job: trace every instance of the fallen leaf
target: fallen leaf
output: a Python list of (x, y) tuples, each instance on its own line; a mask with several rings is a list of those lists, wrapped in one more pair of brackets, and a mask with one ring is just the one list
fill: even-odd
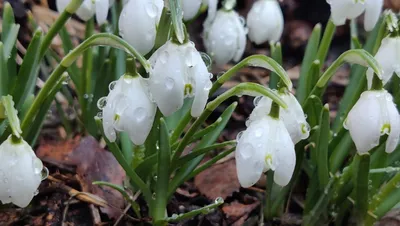
[(251, 204), (244, 204), (240, 203), (237, 201), (231, 202), (233, 203), (225, 204), (222, 208), (222, 209), (226, 216), (230, 219), (234, 221), (245, 215), (250, 213), (252, 211), (260, 204), (259, 201), (255, 200), (255, 202)]
[(194, 181), (195, 185), (201, 193), (205, 195), (208, 199), (214, 200), (218, 197), (225, 199), (230, 196), (235, 192), (239, 191), (240, 187), (236, 172), (236, 164), (234, 158), (221, 164), (214, 165), (196, 176)]
[(124, 206), (124, 200), (121, 194), (115, 190), (108, 187), (102, 187), (92, 184), (93, 181), (104, 181), (118, 185), (122, 185), (125, 175), (124, 171), (111, 153), (101, 148), (96, 139), (90, 136), (82, 139), (79, 145), (69, 156), (70, 161), (74, 163), (77, 167), (76, 173), (77, 171), (78, 179), (82, 187), (82, 191), (97, 195), (107, 201), (107, 203), (112, 207), (100, 207), (101, 211), (107, 214), (111, 218), (118, 218), (120, 215)]

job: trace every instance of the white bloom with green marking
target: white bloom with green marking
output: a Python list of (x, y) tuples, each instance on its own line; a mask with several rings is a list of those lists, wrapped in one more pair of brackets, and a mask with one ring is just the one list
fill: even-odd
[(356, 146), (358, 152), (362, 154), (367, 152), (379, 144), (380, 137), (386, 134), (388, 137), (386, 143), (386, 152), (390, 153), (394, 150), (398, 143), (400, 134), (400, 115), (393, 101), (392, 95), (385, 90), (370, 90), (362, 93), (361, 96), (349, 113), (344, 123), (344, 127), (349, 130), (351, 136)]
[[(89, 20), (91, 18), (95, 15), (96, 15), (96, 19), (98, 23), (99, 24), (103, 24), (106, 22), (109, 9), (114, 3), (114, 0), (84, 0), (81, 6), (77, 9), (76, 14), (79, 18), (85, 21)], [(67, 6), (71, 1), (72, 0), (56, 0), (56, 2), (57, 10), (61, 13)]]
[[(384, 85), (389, 81), (395, 72), (400, 78), (400, 37), (385, 37), (382, 41), (378, 51), (375, 57), (377, 61), (381, 66), (383, 70), (382, 81)], [(371, 89), (374, 72), (370, 67), (367, 72), (368, 86)]]
[(227, 63), (232, 60), (236, 62), (240, 60), (244, 52), (246, 44), (246, 40), (247, 28), (245, 28), (244, 19), (240, 17), (238, 13), (233, 10), (228, 11), (221, 9), (213, 16), (212, 14), (208, 16), (214, 18), (207, 18), (204, 24), (204, 30), (203, 39), (207, 52), (212, 58), (217, 65), (223, 65)]
[(283, 32), (284, 24), (284, 20), (281, 8), (276, 0), (259, 0), (254, 3), (247, 16), (247, 24), (249, 31), (248, 35), (250, 40), (259, 45), (267, 41), (275, 42), (279, 41)]
[(194, 18), (197, 14), (200, 9), (202, 2), (202, 0), (181, 0), (181, 5), (183, 13), (183, 19), (184, 21), (188, 21)]
[(212, 85), (211, 80), (211, 75), (208, 71), (207, 67), (202, 59), (201, 55), (196, 49), (192, 42), (188, 42), (182, 45), (174, 43), (173, 41), (168, 41), (163, 45), (150, 57), (149, 61), (152, 66), (149, 81), (149, 87), (153, 98), (160, 110), (165, 116), (169, 116), (182, 107), (185, 97), (194, 97), (191, 112), (192, 117), (198, 117), (203, 111), (207, 102), (209, 91)]
[[(289, 133), (292, 140), (294, 144), (298, 143), (301, 140), (308, 138), (310, 129), (309, 124), (307, 123), (305, 115), (301, 106), (294, 95), (289, 92), (279, 92), (278, 90), (278, 95), (284, 100), (288, 107), (287, 109), (280, 108), (280, 112), (279, 116)], [(266, 97), (256, 97), (255, 101), (255, 107), (249, 118), (249, 120), (245, 123), (250, 124), (256, 121), (260, 118), (264, 117), (269, 114), (271, 108), (272, 100)]]
[(34, 152), (27, 142), (22, 139), (14, 141), (11, 136), (0, 145), (0, 158), (1, 162), (0, 167), (0, 200), (2, 204), (12, 203), (20, 207), (27, 207), (33, 198), (41, 182), (43, 165), (40, 159), (36, 157)]
[(133, 77), (128, 75), (124, 75), (118, 80), (110, 84), (110, 92), (105, 99), (100, 99), (99, 102), (103, 102), (101, 107), (103, 111), (102, 118), (103, 116), (103, 126), (106, 137), (113, 143), (116, 139), (116, 131), (126, 131), (132, 142), (137, 145), (140, 145), (144, 143), (152, 127), (156, 111), (156, 106), (149, 98), (147, 85), (143, 78), (140, 76)]
[(365, 11), (364, 20), (364, 26), (365, 30), (370, 31), (374, 28), (380, 16), (382, 10), (383, 4), (383, 0), (327, 0), (331, 7), (331, 17), (333, 21), (336, 26), (344, 25), (347, 19), (353, 19), (359, 16)]
[(161, 16), (164, 4), (162, 0), (131, 0), (125, 4), (121, 13), (119, 20), (119, 30), (121, 37), (131, 45), (138, 51), (143, 55), (144, 55), (150, 52), (154, 46), (157, 31), (157, 27)]
[(294, 145), (289, 134), (282, 121), (265, 114), (264, 117), (258, 119), (250, 124), (248, 127), (237, 140), (236, 157), (236, 163), (238, 179), (242, 187), (249, 187), (255, 184), (260, 178), (263, 173), (269, 170), (274, 170), (274, 182), (281, 186), (285, 186), (289, 183), (294, 171), (296, 160)]

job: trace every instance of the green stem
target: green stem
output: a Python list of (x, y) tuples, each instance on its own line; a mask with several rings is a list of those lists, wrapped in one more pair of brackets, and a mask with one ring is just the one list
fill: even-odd
[(184, 117), (180, 120), (178, 125), (177, 126), (174, 130), (171, 136), (171, 143), (175, 143), (180, 137), (183, 132), (183, 131), (186, 127), (192, 118), (190, 111), (186, 113)]
[(62, 75), (71, 64), (86, 50), (91, 47), (95, 46), (104, 45), (108, 45), (113, 47), (122, 49), (134, 56), (135, 56), (147, 71), (150, 69), (150, 65), (144, 57), (125, 41), (118, 37), (114, 35), (110, 34), (106, 34), (100, 33), (92, 36), (79, 45), (66, 56), (63, 59), (48, 78), (43, 87), (39, 92), (35, 100), (32, 105), (27, 112), (25, 117), (22, 122), (21, 127), (22, 131), (31, 124), (36, 114), (44, 100)]
[(323, 66), (333, 38), (336, 28), (331, 18), (328, 22), (324, 32), (323, 37), (320, 44), (317, 54), (317, 59), (319, 60), (321, 68)]
[(366, 216), (368, 208), (368, 185), (369, 181), (368, 176), (369, 178), (370, 155), (368, 153), (362, 155), (356, 154), (355, 158), (358, 163), (356, 168), (355, 181), (354, 179), (355, 187), (355, 212), (358, 225), (364, 225), (364, 219)]
[(157, 110), (153, 124), (152, 128), (145, 142), (145, 156), (148, 157), (154, 154), (155, 152), (156, 154), (158, 149), (159, 135), (159, 122), (162, 114), (161, 113), (158, 108)]
[(272, 191), (274, 180), (273, 181), (274, 173), (272, 170), (268, 170), (270, 171), (267, 171), (266, 178), (267, 181), (266, 190), (265, 203), (266, 201), (264, 212), (265, 217), (267, 220), (271, 220), (273, 216), (272, 213)]
[(373, 77), (372, 85), (370, 90), (382, 90), (383, 88), (383, 83), (381, 79), (380, 80), (376, 74), (374, 74)]
[(271, 118), (279, 119), (279, 115), (280, 109), (279, 105), (275, 102), (272, 102), (271, 107), (269, 114), (269, 116), (273, 117)]
[(82, 4), (83, 0), (72, 0), (61, 14), (50, 28), (47, 33), (44, 37), (39, 51), (39, 62), (41, 58), (42, 59), (50, 45), (53, 39), (68, 20), (76, 11), (80, 6)]
[(159, 132), (160, 142), (160, 149), (158, 152), (158, 168), (157, 172), (156, 193), (154, 204), (151, 208), (152, 208), (151, 214), (153, 219), (153, 223), (156, 225), (160, 224), (164, 221), (165, 217), (165, 213), (168, 200), (168, 191), (170, 174), (170, 152), (169, 135), (168, 131), (167, 126), (163, 118), (160, 118), (160, 128)]
[[(282, 54), (281, 43), (279, 42), (275, 44), (271, 43), (270, 45), (271, 53), (271, 57), (278, 63), (282, 65)], [(279, 76), (274, 72), (270, 72), (269, 88), (273, 89), (277, 89), (278, 88)]]

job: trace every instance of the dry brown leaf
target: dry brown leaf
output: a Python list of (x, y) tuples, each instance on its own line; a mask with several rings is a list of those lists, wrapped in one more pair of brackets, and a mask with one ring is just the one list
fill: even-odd
[(234, 159), (225, 162), (221, 164), (214, 165), (196, 176), (194, 181), (195, 185), (201, 193), (211, 200), (215, 200), (217, 197), (221, 197), (224, 199), (230, 196), (235, 192), (239, 191), (240, 187), (236, 172), (236, 165)]
[(243, 223), (247, 218), (250, 213), (260, 204), (259, 201), (255, 200), (255, 202), (251, 204), (244, 204), (240, 203), (237, 201), (231, 202), (233, 203), (226, 204), (222, 207), (222, 211), (223, 211), (230, 222), (235, 222), (235, 223), (231, 225), (242, 225)]

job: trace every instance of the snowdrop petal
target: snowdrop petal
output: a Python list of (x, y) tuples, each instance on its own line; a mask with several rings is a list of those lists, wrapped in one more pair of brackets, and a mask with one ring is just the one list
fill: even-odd
[(195, 82), (195, 94), (194, 99), (191, 110), (191, 115), (194, 117), (199, 117), (203, 111), (207, 103), (209, 92), (211, 88), (212, 84), (207, 67), (202, 59), (200, 54), (196, 51), (195, 56), (196, 64), (193, 68), (193, 72), (192, 76), (194, 76)]
[(96, 19), (98, 24), (101, 25), (105, 23), (106, 22), (109, 8), (109, 0), (96, 0), (95, 9), (96, 7)]
[(124, 5), (121, 15), (119, 19), (119, 27), (121, 36), (125, 40), (143, 55), (147, 54), (153, 48), (155, 40), (156, 34), (156, 28), (159, 22), (160, 17), (162, 12), (163, 0), (136, 0), (134, 1), (130, 1)]
[(90, 0), (84, 0), (81, 6), (77, 9), (76, 14), (79, 18), (85, 21), (87, 21), (93, 17), (96, 12), (95, 3), (94, 1)]
[(278, 2), (275, 0), (259, 0), (254, 3), (247, 16), (247, 24), (249, 29), (249, 33), (248, 33), (250, 40), (259, 45), (267, 41), (278, 42), (283, 32), (284, 25), (284, 21), (282, 12)]
[(367, 152), (378, 145), (381, 134), (382, 121), (381, 120), (382, 113), (386, 110), (381, 108), (381, 101), (385, 101), (385, 94), (381, 91), (366, 91), (361, 94), (360, 99), (356, 103), (350, 111), (344, 124), (344, 127), (349, 130), (351, 136), (356, 146), (358, 152), (362, 154)]
[(279, 143), (278, 149), (276, 152), (276, 158), (278, 158), (278, 164), (274, 174), (274, 182), (281, 186), (286, 186), (290, 181), (293, 174), (296, 162), (296, 155), (294, 149), (294, 145), (288, 132), (285, 127), (281, 121), (278, 123), (282, 124), (277, 127), (278, 129), (277, 134), (280, 135), (276, 138), (280, 140)]
[(43, 166), (42, 162), (36, 156), (29, 144), (22, 140), (18, 143), (13, 142), (10, 135), (10, 137), (0, 145), (0, 158), (2, 162), (0, 165), (0, 201), (4, 204), (11, 202), (22, 208), (28, 206), (42, 180), (41, 173)]
[(383, 0), (366, 0), (365, 3), (365, 7), (366, 7), (365, 11), (364, 22), (364, 29), (367, 31), (371, 31), (375, 26), (380, 16), (382, 10), (383, 4)]
[(387, 93), (388, 96), (386, 97), (388, 113), (388, 120), (390, 124), (390, 130), (389, 135), (386, 142), (386, 152), (389, 153), (393, 152), (394, 150), (397, 146), (399, 142), (400, 132), (400, 116), (398, 111), (394, 103), (393, 103), (391, 95)]
[(183, 12), (183, 17), (184, 21), (188, 21), (194, 18), (197, 14), (200, 9), (201, 3), (202, 5), (202, 0), (183, 0), (180, 2), (182, 2), (181, 4)]
[(346, 21), (346, 19), (352, 19), (357, 17), (362, 14), (362, 13), (365, 9), (365, 5), (361, 1), (349, 0), (331, 0), (327, 3), (329, 3), (331, 7), (331, 16), (333, 21), (336, 26), (344, 25)]

